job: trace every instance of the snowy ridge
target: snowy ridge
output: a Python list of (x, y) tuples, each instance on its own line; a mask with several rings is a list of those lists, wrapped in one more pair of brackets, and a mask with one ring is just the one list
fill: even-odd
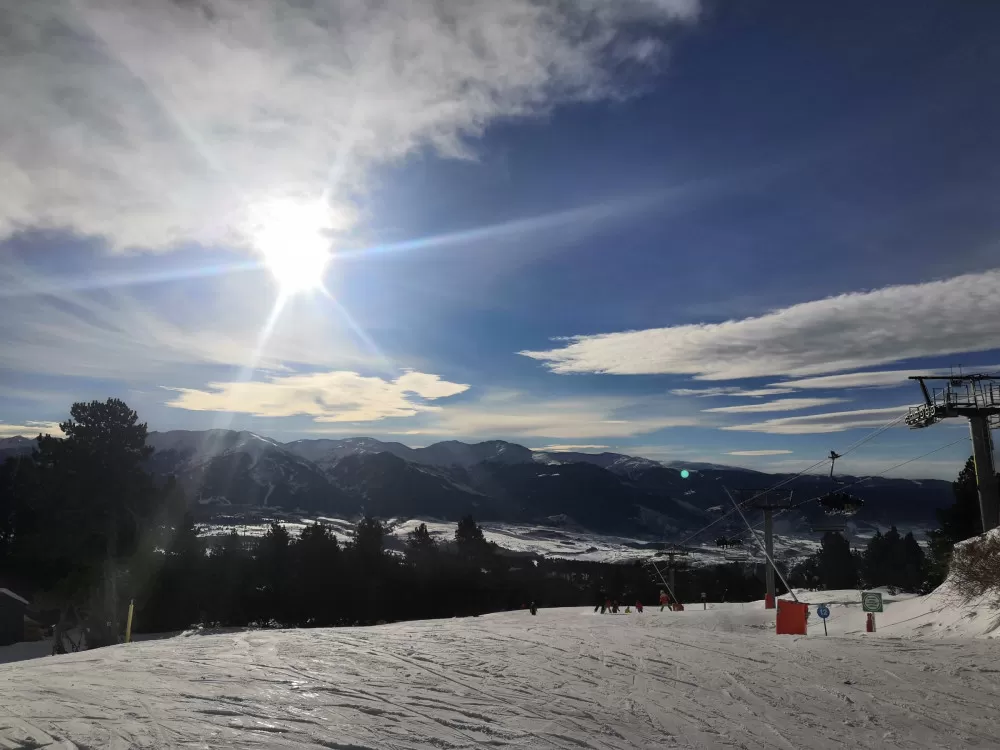
[[(908, 637), (935, 638), (968, 637), (981, 638), (1000, 638), (1000, 580), (994, 591), (967, 603), (956, 589), (950, 574), (945, 582), (930, 594), (906, 602), (904, 606), (893, 607), (889, 615), (879, 622), (879, 632), (888, 635)], [(1000, 536), (1000, 529), (993, 529), (986, 536)], [(957, 550), (972, 540), (967, 540), (956, 545)]]

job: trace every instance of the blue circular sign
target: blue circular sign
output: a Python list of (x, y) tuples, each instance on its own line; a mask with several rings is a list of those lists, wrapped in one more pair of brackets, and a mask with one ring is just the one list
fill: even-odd
[(825, 605), (820, 605), (817, 610), (817, 614), (820, 618), (825, 619), (830, 616), (830, 612), (829, 608)]
[(689, 477), (690, 475), (689, 471), (685, 469), (686, 470), (681, 470), (680, 475), (681, 477), (685, 479)]

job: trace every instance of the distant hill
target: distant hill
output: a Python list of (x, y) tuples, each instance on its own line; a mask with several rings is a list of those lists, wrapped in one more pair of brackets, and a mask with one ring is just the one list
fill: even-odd
[[(597, 532), (674, 537), (704, 526), (732, 507), (725, 489), (763, 489), (791, 477), (713, 464), (667, 464), (625, 454), (536, 451), (503, 440), (474, 443), (447, 441), (420, 448), (368, 438), (298, 440), (286, 444), (242, 430), (150, 432), (149, 443), (155, 450), (148, 467), (159, 476), (175, 475), (201, 516), (232, 511), (233, 507), (278, 508), (307, 514), (352, 517), (365, 513), (385, 517), (419, 517), (452, 521), (469, 512), (480, 520), (573, 524)], [(875, 478), (849, 490), (868, 502), (853, 520), (860, 528), (896, 524), (906, 528), (936, 524), (935, 510), (953, 502), (949, 481)], [(806, 532), (825, 517), (819, 503), (811, 502), (776, 519), (778, 533)], [(795, 502), (819, 497), (832, 490), (829, 478), (807, 474), (789, 483)], [(34, 441), (23, 438), (0, 439), (0, 457), (30, 452)], [(739, 519), (731, 517), (717, 528), (739, 530)], [(859, 481), (853, 477), (837, 477), (844, 486)], [(688, 478), (680, 476), (680, 465), (690, 470)]]
[(35, 446), (35, 439), (28, 438), (20, 436), (0, 439), (0, 462), (12, 456), (29, 454)]

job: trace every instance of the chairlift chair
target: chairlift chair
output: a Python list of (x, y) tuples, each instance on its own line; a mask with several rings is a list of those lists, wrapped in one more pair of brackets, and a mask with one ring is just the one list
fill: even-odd
[[(833, 490), (820, 498), (820, 503), (828, 516), (854, 516), (864, 505), (864, 500), (847, 492), (834, 490)], [(839, 482), (834, 476), (835, 461), (842, 456), (831, 450), (830, 455), (831, 464), (830, 471), (830, 479), (835, 488)]]
[(824, 533), (830, 531), (840, 533), (846, 530), (847, 527), (846, 522), (822, 522), (811, 524), (810, 529), (811, 533)]
[(715, 542), (716, 546), (724, 548), (742, 546), (743, 542), (739, 537), (727, 537), (723, 536), (716, 539)]
[(845, 492), (832, 492), (822, 497), (820, 501), (827, 515), (834, 516), (854, 516), (864, 505), (864, 501), (860, 498)]

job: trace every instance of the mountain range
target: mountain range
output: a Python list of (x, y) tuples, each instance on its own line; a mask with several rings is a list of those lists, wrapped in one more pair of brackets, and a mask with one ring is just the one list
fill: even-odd
[[(346, 518), (364, 515), (454, 520), (468, 513), (481, 520), (575, 525), (596, 532), (660, 536), (681, 534), (701, 527), (732, 507), (727, 490), (767, 488), (792, 477), (710, 464), (663, 463), (625, 454), (534, 451), (518, 444), (495, 440), (471, 444), (450, 440), (419, 448), (363, 437), (344, 439), (307, 439), (283, 443), (242, 430), (150, 432), (147, 442), (155, 449), (148, 466), (155, 475), (176, 477), (200, 518), (262, 508)], [(936, 509), (952, 504), (951, 484), (945, 481), (874, 478), (864, 481), (845, 475), (836, 479), (840, 486), (859, 484), (849, 490), (866, 501), (854, 523), (869, 526), (896, 524), (902, 528), (934, 525)], [(822, 496), (836, 487), (827, 476), (803, 475), (786, 484), (796, 502)], [(786, 532), (805, 531), (825, 520), (820, 503), (812, 502), (780, 517)], [(24, 438), (0, 439), (0, 458), (30, 451), (34, 441)], [(720, 524), (717, 530), (738, 529), (739, 519), (733, 524)]]

